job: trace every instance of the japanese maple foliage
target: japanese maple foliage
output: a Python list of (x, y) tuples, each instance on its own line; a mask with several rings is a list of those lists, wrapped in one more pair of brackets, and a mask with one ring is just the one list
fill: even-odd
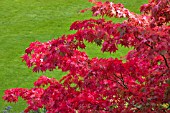
[[(25, 54), (21, 57), (25, 61), (28, 67), (33, 67), (33, 71), (36, 72), (56, 69), (56, 66), (64, 72), (69, 72), (61, 80), (57, 80), (54, 78), (49, 78), (45, 76), (41, 76), (34, 84), (34, 88), (29, 89), (23, 88), (6, 89), (3, 99), (9, 102), (17, 102), (19, 96), (20, 97), (27, 101), (28, 106), (25, 110), (25, 112), (29, 112), (31, 110), (37, 110), (40, 108), (46, 108), (47, 113), (105, 113), (113, 112), (114, 113), (130, 113), (134, 112), (145, 113), (156, 113), (169, 112), (169, 108), (162, 105), (166, 104), (170, 104), (170, 26), (170, 0), (149, 0), (149, 3), (142, 5), (140, 9), (142, 14), (136, 14), (123, 7), (123, 4), (116, 4), (112, 2), (99, 2), (96, 0), (91, 0), (89, 1), (95, 5), (93, 7), (82, 11), (91, 10), (94, 16), (101, 16), (101, 19), (92, 19), (81, 21), (76, 21), (71, 25), (70, 30), (75, 30), (76, 34), (65, 35), (47, 42), (42, 43), (37, 41), (31, 43), (29, 47), (25, 50)], [(95, 43), (101, 47), (101, 51), (113, 53), (118, 50), (118, 44), (127, 47), (132, 47), (135, 48), (126, 55), (125, 59), (103, 58), (94, 58), (90, 59), (86, 53), (79, 50), (79, 48), (85, 49), (85, 41), (91, 43)], [(105, 16), (119, 18), (128, 18), (121, 23), (115, 23), (104, 19)], [(121, 61), (126, 59), (126, 62)]]

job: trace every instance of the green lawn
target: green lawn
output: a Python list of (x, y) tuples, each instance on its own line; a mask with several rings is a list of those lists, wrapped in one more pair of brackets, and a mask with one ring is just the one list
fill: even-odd
[[(91, 6), (91, 4), (87, 2), (89, 0), (0, 0), (0, 60), (0, 98), (2, 97), (5, 89), (19, 87), (23, 87), (28, 88), (33, 86), (33, 82), (42, 74), (59, 79), (64, 74), (57, 70), (52, 72), (40, 73), (33, 73), (31, 69), (28, 69), (26, 65), (22, 62), (20, 57), (24, 52), (25, 48), (28, 47), (31, 42), (38, 40), (43, 42), (61, 36), (62, 34), (66, 34), (73, 33), (68, 29), (71, 23), (77, 20), (82, 20), (91, 18), (91, 13), (87, 12), (83, 14), (79, 13), (80, 10)], [(106, 54), (102, 54), (97, 46), (93, 45), (88, 45), (86, 50), (89, 56), (92, 57), (98, 56), (99, 57), (116, 57), (127, 54), (128, 49), (123, 48), (115, 54), (111, 54), (107, 53)], [(139, 6), (148, 0), (115, 0), (116, 2), (120, 2), (124, 3), (125, 7), (129, 8), (132, 11), (139, 13)], [(13, 106), (13, 112), (19, 113), (26, 107), (24, 101), (21, 101), (16, 104), (7, 103), (0, 99), (0, 113), (7, 105)], [(98, 48), (95, 51), (94, 48)]]

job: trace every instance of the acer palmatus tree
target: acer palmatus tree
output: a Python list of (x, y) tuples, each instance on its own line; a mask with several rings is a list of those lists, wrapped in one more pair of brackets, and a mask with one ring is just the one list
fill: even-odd
[[(75, 30), (75, 34), (65, 35), (58, 38), (42, 43), (37, 41), (31, 43), (29, 47), (25, 50), (25, 54), (21, 57), (25, 61), (28, 67), (33, 67), (33, 71), (36, 72), (49, 70), (53, 71), (57, 67), (64, 72), (69, 72), (62, 79), (58, 80), (54, 78), (49, 78), (45, 76), (41, 76), (38, 80), (34, 82), (34, 87), (30, 89), (24, 88), (15, 88), (6, 90), (3, 99), (9, 102), (18, 102), (18, 97), (22, 97), (27, 102), (28, 106), (25, 110), (26, 113), (32, 110), (36, 111), (40, 108), (45, 108), (48, 113), (89, 113), (93, 112), (106, 113), (108, 112), (123, 113), (142, 112), (153, 113), (169, 112), (170, 92), (170, 32), (170, 27), (169, 23), (170, 19), (170, 0), (149, 0), (149, 3), (142, 5), (140, 9), (143, 14), (135, 14), (127, 9), (121, 4), (116, 4), (112, 2), (99, 2), (95, 0), (89, 0), (95, 5), (91, 8), (83, 10), (82, 11), (92, 10), (93, 16), (101, 16), (101, 19), (92, 19), (81, 21), (76, 21), (70, 26), (70, 30)], [(86, 47), (84, 42), (86, 41), (90, 43), (95, 43), (101, 47), (101, 51), (113, 53), (118, 50), (118, 44), (127, 47), (133, 47), (133, 50), (129, 51), (125, 58), (126, 59), (108, 58), (94, 58), (90, 59), (86, 53), (79, 50), (79, 48), (83, 49)], [(106, 16), (112, 18), (128, 18), (121, 23), (115, 23), (104, 19)], [(165, 103), (167, 106), (163, 106)]]

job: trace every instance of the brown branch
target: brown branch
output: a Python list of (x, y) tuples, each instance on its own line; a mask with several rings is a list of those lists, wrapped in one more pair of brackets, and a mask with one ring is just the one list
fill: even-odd
[[(165, 62), (166, 67), (169, 69), (170, 68), (168, 64), (168, 62), (164, 55), (160, 54), (163, 58)], [(146, 45), (152, 49), (153, 49), (153, 46), (152, 46), (145, 42)], [(136, 38), (140, 41), (141, 41), (137, 36)]]
[[(153, 48), (154, 47), (150, 45), (146, 42), (143, 43), (145, 44), (151, 48), (152, 50)], [(140, 41), (142, 40), (140, 39), (139, 39), (136, 35), (135, 38), (139, 40)]]
[(128, 89), (127, 84), (126, 86), (122, 75), (121, 73), (121, 80), (126, 89)]
[(125, 84), (124, 80), (122, 76), (122, 75), (121, 73), (121, 77), (117, 76), (114, 72), (115, 77), (116, 77), (121, 80), (122, 84), (121, 83), (117, 81), (117, 82), (125, 88), (128, 89), (128, 88)]
[(163, 58), (165, 62), (165, 66), (166, 65), (168, 69), (170, 68), (168, 64), (168, 62), (164, 55), (161, 54), (161, 55)]

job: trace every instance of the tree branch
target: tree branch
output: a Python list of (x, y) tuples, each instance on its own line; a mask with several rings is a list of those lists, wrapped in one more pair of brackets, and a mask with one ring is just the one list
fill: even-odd
[(165, 62), (165, 66), (166, 65), (168, 69), (170, 68), (168, 64), (168, 62), (164, 55), (161, 54), (161, 55), (163, 58)]
[(116, 77), (121, 80), (122, 84), (121, 83), (117, 81), (117, 82), (125, 88), (128, 89), (128, 88), (124, 81), (122, 74), (121, 73), (121, 77), (117, 76), (114, 72), (115, 77)]

